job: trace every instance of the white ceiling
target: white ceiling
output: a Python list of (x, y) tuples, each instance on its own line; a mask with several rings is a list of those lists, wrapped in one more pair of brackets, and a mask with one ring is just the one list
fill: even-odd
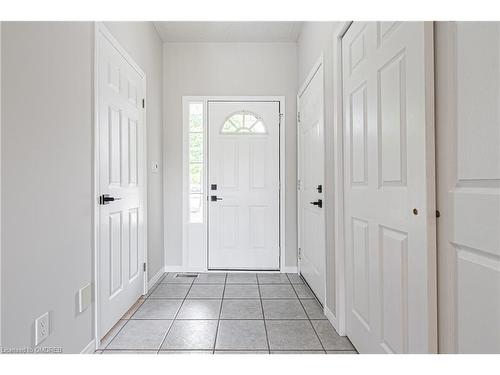
[(302, 22), (238, 22), (183, 22), (165, 21), (154, 23), (159, 34), (164, 42), (296, 42), (299, 36), (302, 26)]

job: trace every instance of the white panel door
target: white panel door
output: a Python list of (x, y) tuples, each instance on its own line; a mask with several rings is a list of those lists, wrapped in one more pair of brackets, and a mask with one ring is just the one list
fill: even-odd
[(432, 72), (432, 25), (420, 22), (354, 22), (342, 39), (343, 70), (344, 126), (345, 225), (347, 304), (347, 335), (361, 353), (418, 353), (435, 352), (437, 348), (436, 326), (435, 221), (433, 90)]
[(99, 333), (102, 338), (144, 292), (145, 274), (143, 267), (145, 250), (144, 201), (145, 167), (145, 132), (143, 114), (143, 90), (145, 78), (132, 67), (105, 35), (98, 33), (98, 133), (99, 155), (99, 194), (120, 199), (106, 202), (101, 201), (99, 207), (99, 263)]
[(316, 71), (298, 97), (299, 122), (298, 126), (299, 200), (299, 260), (300, 272), (323, 305), (325, 301), (325, 269), (326, 259), (325, 248), (326, 236), (325, 231), (324, 188), (324, 119), (323, 100), (324, 96), (323, 67), (321, 63)]
[(499, 111), (500, 95), (500, 22), (462, 22), (454, 23), (442, 22), (437, 27), (437, 132), (438, 208), (441, 214), (438, 220), (440, 335), (439, 350), (448, 353), (500, 353), (500, 115)]
[(208, 102), (209, 154), (208, 180), (209, 216), (209, 269), (236, 269), (279, 270), (279, 106), (279, 102)]

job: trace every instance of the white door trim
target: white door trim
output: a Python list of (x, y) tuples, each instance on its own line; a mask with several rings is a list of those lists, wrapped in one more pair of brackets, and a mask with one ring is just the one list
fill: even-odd
[[(113, 36), (102, 22), (95, 22), (94, 30), (93, 61), (93, 125), (93, 185), (92, 189), (93, 225), (93, 233), (94, 263), (93, 267), (94, 275), (94, 323), (95, 347), (98, 348), (100, 344), (100, 327), (99, 274), (99, 192), (99, 128), (98, 116), (99, 112), (98, 73), (98, 45), (100, 38), (106, 38), (119, 52), (125, 59), (137, 72), (143, 78), (147, 77), (144, 71), (137, 65), (133, 59)], [(147, 264), (147, 170), (147, 158), (145, 158), (144, 177), (143, 175), (144, 186), (143, 190), (144, 214), (144, 258), (143, 262)], [(144, 294), (148, 292), (147, 272), (144, 272)], [(146, 86), (146, 81), (144, 78), (143, 83), (143, 88), (144, 98), (147, 99)], [(143, 138), (143, 149), (147, 154), (147, 137)], [(146, 121), (146, 109), (143, 113), (144, 126), (147, 130)]]
[[(296, 99), (297, 101), (297, 157), (299, 157), (300, 144), (299, 134), (300, 136), (299, 125), (300, 98), (320, 68), (324, 68), (324, 57), (322, 52), (312, 67), (306, 78), (298, 91)], [(325, 199), (325, 209), (323, 213), (325, 217), (325, 268), (323, 284), (324, 284), (324, 294), (323, 299), (325, 308), (327, 305), (327, 287), (326, 283), (327, 277), (326, 277), (328, 270), (326, 266), (327, 265), (326, 254), (326, 210), (329, 206)], [(301, 224), (299, 211), (301, 206), (300, 194), (297, 189), (297, 242), (299, 249), (301, 242), (300, 234), (301, 232)], [(323, 130), (325, 127), (325, 104), (324, 99), (325, 95), (324, 78), (324, 69), (323, 71), (323, 101), (322, 106)], [(297, 181), (301, 179), (300, 162), (297, 162)], [(299, 254), (297, 254), (297, 261), (298, 267), (297, 267), (299, 274), (301, 271), (301, 263)], [(323, 189), (326, 190), (326, 187), (325, 170), (323, 170)], [(323, 141), (324, 145), (324, 150), (326, 150), (326, 138), (325, 136)], [(323, 156), (325, 159), (325, 151)], [(324, 163), (324, 169), (326, 164)]]
[[(202, 267), (198, 266), (192, 266), (186, 263), (188, 258), (187, 253), (189, 250), (187, 245), (188, 227), (189, 224), (187, 210), (189, 209), (187, 189), (188, 175), (188, 154), (189, 150), (188, 139), (188, 135), (189, 119), (185, 109), (189, 102), (202, 102), (204, 107), (204, 121), (203, 125), (204, 135), (204, 148), (203, 152), (204, 168), (204, 182), (206, 187), (208, 187), (208, 176), (207, 169), (209, 161), (208, 158), (208, 147), (207, 104), (211, 101), (250, 101), (263, 102), (270, 101), (279, 102), (280, 112), (279, 149), (279, 173), (280, 183), (279, 206), (280, 234), (279, 238), (280, 244), (280, 272), (286, 272), (290, 270), (290, 267), (285, 267), (285, 258), (286, 254), (285, 243), (285, 232), (286, 216), (285, 212), (286, 192), (286, 167), (285, 163), (286, 141), (286, 126), (285, 119), (286, 115), (285, 96), (182, 96), (183, 116), (183, 182), (182, 215), (183, 219), (182, 230), (182, 252), (183, 266), (170, 267), (166, 266), (166, 270), (174, 270), (177, 272), (209, 272), (208, 267), (208, 221), (206, 200), (208, 196), (208, 191), (204, 191), (204, 215), (205, 245), (206, 243), (204, 264)], [(166, 242), (164, 245), (165, 259), (167, 255)], [(164, 210), (164, 217), (166, 218), (167, 212), (166, 207)]]
[(341, 23), (333, 35), (333, 107), (334, 119), (333, 117), (334, 145), (334, 206), (335, 208), (334, 217), (335, 281), (335, 294), (336, 298), (335, 305), (335, 328), (340, 335), (344, 336), (346, 332), (346, 288), (345, 271), (346, 267), (345, 258), (344, 225), (344, 194), (343, 141), (343, 93), (342, 70), (342, 39), (353, 21), (347, 21)]
[[(1, 140), (2, 126), (1, 122), (2, 116), (2, 110), (1, 105), (2, 101), (1, 88), (1, 73), (0, 75), (0, 348), (2, 345), (2, 287), (2, 271), (1, 273), (2, 265), (2, 245), (1, 247), (2, 241), (2, 229), (1, 216), (2, 218), (1, 211), (2, 203), (1, 196), (2, 198), (1, 189), (2, 184), (1, 181), (1, 164), (2, 166), (1, 157), (2, 153), (1, 152)], [(1, 51), (2, 51), (1, 43), (2, 37), (1, 38), (2, 30), (2, 23), (0, 20), (0, 74), (1, 72), (1, 64), (2, 58), (1, 60), (2, 55)]]

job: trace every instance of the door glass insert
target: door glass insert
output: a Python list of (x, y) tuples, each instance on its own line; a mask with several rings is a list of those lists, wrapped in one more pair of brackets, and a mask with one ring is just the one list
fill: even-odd
[(221, 129), (221, 134), (267, 134), (266, 128), (261, 118), (255, 114), (250, 112), (242, 111), (243, 112), (238, 112), (231, 115), (225, 120)]
[(189, 209), (189, 223), (202, 223), (203, 221), (203, 165), (203, 145), (204, 141), (203, 126), (203, 103), (199, 102), (194, 102), (189, 104)]

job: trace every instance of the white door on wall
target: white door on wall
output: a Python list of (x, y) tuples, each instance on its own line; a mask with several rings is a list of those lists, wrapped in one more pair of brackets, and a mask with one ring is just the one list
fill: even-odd
[(435, 220), (434, 153), (432, 24), (417, 22), (353, 22), (342, 40), (344, 139), (345, 238), (346, 248), (347, 335), (361, 353), (423, 353), (437, 351), (436, 320)]
[(108, 38), (108, 34), (99, 29), (98, 38), (98, 68), (97, 75), (98, 119), (99, 187), (100, 200), (99, 211), (99, 252), (98, 256), (99, 274), (99, 334), (101, 339), (144, 292), (145, 282), (144, 260), (146, 235), (144, 222), (145, 152), (145, 131), (143, 102), (145, 77), (133, 67)]
[(236, 269), (279, 270), (280, 264), (279, 237), (279, 125), (280, 121), (279, 102), (234, 102), (208, 101), (209, 155), (208, 177), (209, 219), (209, 269)]
[(440, 333), (439, 351), (450, 353), (500, 353), (500, 117), (499, 110), (500, 94), (499, 90), (500, 74), (500, 22), (440, 22), (437, 26), (436, 50), (437, 54), (437, 165), (438, 209), (440, 213), (438, 224)]
[(298, 129), (298, 142), (299, 184), (298, 188), (299, 200), (299, 264), (300, 272), (307, 282), (321, 303), (325, 304), (325, 266), (326, 262), (325, 243), (324, 173), (324, 111), (323, 102), (324, 94), (323, 67), (322, 63), (315, 67), (312, 75), (305, 83), (298, 96), (298, 110), (299, 114)]

